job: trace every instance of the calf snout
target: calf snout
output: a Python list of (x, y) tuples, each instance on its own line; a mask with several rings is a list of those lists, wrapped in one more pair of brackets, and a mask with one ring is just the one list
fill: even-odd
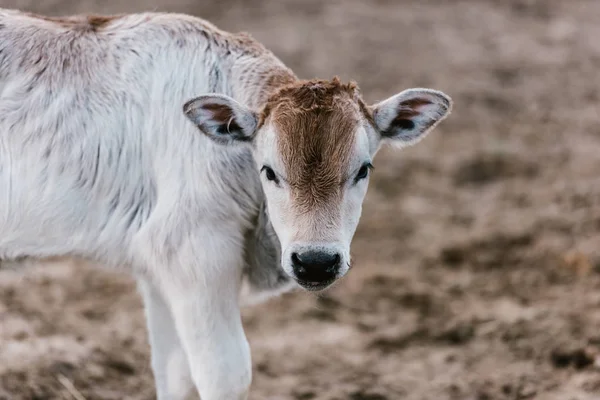
[(322, 286), (326, 286), (336, 279), (340, 269), (340, 264), (341, 256), (337, 253), (332, 253), (321, 251), (309, 251), (297, 252), (292, 253), (292, 264), (294, 273), (296, 278), (303, 286), (317, 289)]

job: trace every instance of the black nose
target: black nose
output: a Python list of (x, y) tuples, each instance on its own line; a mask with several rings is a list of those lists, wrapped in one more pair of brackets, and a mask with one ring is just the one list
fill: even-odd
[(336, 277), (339, 269), (340, 255), (317, 251), (307, 251), (300, 253), (293, 253), (292, 256), (293, 269), (297, 279), (307, 282), (324, 282), (332, 280)]

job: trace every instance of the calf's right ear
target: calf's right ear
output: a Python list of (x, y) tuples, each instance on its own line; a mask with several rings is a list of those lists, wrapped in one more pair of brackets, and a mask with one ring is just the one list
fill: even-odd
[(252, 140), (256, 131), (258, 124), (258, 114), (231, 98), (227, 96), (219, 94), (207, 94), (195, 98), (185, 103), (183, 107), (183, 112), (202, 132), (215, 141), (222, 143), (229, 143), (237, 141), (248, 142)]

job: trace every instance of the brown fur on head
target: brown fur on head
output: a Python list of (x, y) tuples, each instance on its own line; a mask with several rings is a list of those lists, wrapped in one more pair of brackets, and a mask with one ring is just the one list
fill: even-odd
[(297, 207), (309, 208), (341, 195), (342, 183), (346, 177), (342, 172), (349, 161), (355, 141), (354, 131), (360, 120), (360, 112), (367, 109), (360, 106), (362, 102), (358, 88), (354, 82), (344, 84), (336, 77), (331, 80), (312, 80), (300, 81), (284, 86), (270, 96), (261, 114), (261, 123), (272, 122), (278, 131), (278, 145), (287, 173), (288, 184), (292, 187)]

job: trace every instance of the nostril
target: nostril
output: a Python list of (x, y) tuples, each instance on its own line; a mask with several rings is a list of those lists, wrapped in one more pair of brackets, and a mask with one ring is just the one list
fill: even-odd
[(333, 260), (333, 264), (337, 264), (339, 263), (341, 258), (339, 254), (335, 254)]
[(302, 263), (298, 255), (298, 253), (294, 252), (291, 257), (292, 257), (292, 260), (293, 264), (297, 265), (301, 265)]
[(303, 275), (306, 273), (306, 269), (300, 258), (297, 253), (293, 253), (291, 257), (294, 270), (297, 275)]
[(337, 268), (341, 258), (339, 254), (335, 254), (330, 262), (330, 264), (326, 269), (327, 272), (336, 272)]

